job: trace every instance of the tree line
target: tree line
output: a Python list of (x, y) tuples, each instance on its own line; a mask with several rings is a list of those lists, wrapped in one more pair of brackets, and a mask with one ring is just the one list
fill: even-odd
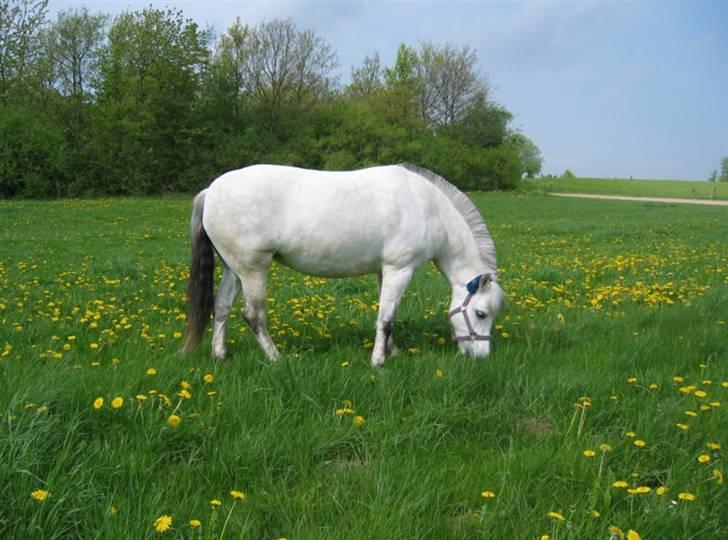
[(487, 80), (478, 73), (476, 51), (467, 46), (426, 42), (416, 47), (401, 44), (394, 65), (384, 66), (377, 52), (365, 57), (361, 65), (352, 69), (349, 84), (339, 84), (336, 51), (313, 31), (299, 29), (292, 20), (275, 20), (251, 26), (238, 19), (218, 38), (176, 10), (147, 9), (124, 12), (114, 18), (82, 9), (62, 10), (52, 22), (47, 20), (47, 0), (0, 0), (0, 193), (4, 197), (53, 197), (171, 193), (197, 190), (224, 171), (255, 163), (276, 163), (323, 169), (348, 169), (386, 163), (411, 162), (432, 169), (464, 189), (510, 189), (524, 175), (533, 176), (540, 171), (542, 160), (538, 147), (523, 134), (510, 128), (512, 113), (492, 100)]

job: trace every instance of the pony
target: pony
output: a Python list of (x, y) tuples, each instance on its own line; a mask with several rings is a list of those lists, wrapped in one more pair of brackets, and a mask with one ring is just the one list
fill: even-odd
[[(244, 303), (243, 316), (268, 360), (274, 361), (281, 357), (266, 328), (266, 286), (268, 270), (273, 260), (300, 272), (326, 278), (378, 274), (379, 304), (370, 365), (382, 367), (387, 357), (397, 353), (393, 335), (394, 319), (403, 294), (415, 271), (428, 261), (433, 261), (452, 287), (449, 318), (460, 353), (478, 358), (490, 355), (492, 322), (504, 306), (504, 292), (498, 284), (495, 245), (481, 214), (467, 196), (436, 173), (413, 165), (401, 164), (341, 172), (307, 170), (288, 166), (255, 165), (225, 173), (194, 197), (191, 219), (191, 261), (188, 288), (187, 331), (182, 352), (191, 352), (199, 346), (211, 318), (213, 322), (212, 353), (215, 360), (226, 357), (225, 333), (226, 323), (236, 297), (242, 288)], [(216, 251), (224, 269), (217, 295), (213, 294)]]

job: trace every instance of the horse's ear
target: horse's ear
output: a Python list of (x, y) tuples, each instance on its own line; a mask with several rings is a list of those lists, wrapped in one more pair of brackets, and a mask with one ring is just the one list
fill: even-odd
[(483, 291), (486, 290), (492, 281), (492, 276), (490, 273), (486, 273), (481, 277), (479, 285), (479, 289)]

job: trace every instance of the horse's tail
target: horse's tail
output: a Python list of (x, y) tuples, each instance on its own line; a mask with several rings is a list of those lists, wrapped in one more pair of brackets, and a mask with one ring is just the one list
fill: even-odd
[(213, 312), (214, 302), (213, 288), (214, 284), (214, 269), (215, 263), (212, 243), (204, 229), (202, 222), (206, 190), (202, 190), (194, 199), (191, 220), (191, 259), (187, 298), (187, 333), (181, 352), (186, 353), (193, 351), (199, 346)]

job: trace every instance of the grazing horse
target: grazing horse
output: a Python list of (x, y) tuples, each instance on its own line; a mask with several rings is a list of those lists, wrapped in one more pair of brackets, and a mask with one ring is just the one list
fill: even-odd
[[(324, 277), (343, 277), (377, 273), (379, 289), (379, 306), (371, 364), (380, 367), (387, 356), (395, 353), (392, 329), (399, 302), (415, 271), (432, 259), (453, 288), (449, 316), (460, 352), (477, 357), (487, 356), (491, 349), (491, 331), (494, 319), (504, 305), (504, 294), (497, 282), (495, 245), (479, 211), (461, 191), (435, 173), (406, 163), (346, 172), (323, 172), (284, 166), (257, 165), (225, 173), (194, 198), (191, 222), (192, 254), (188, 292), (188, 327), (183, 353), (196, 349), (213, 314), (212, 353), (217, 360), (226, 356), (225, 326), (235, 298), (242, 286), (244, 301), (244, 317), (268, 359), (276, 360), (280, 355), (266, 328), (266, 285), (268, 270), (273, 260), (304, 273)], [(214, 251), (218, 252), (224, 271), (217, 295), (213, 295)]]

